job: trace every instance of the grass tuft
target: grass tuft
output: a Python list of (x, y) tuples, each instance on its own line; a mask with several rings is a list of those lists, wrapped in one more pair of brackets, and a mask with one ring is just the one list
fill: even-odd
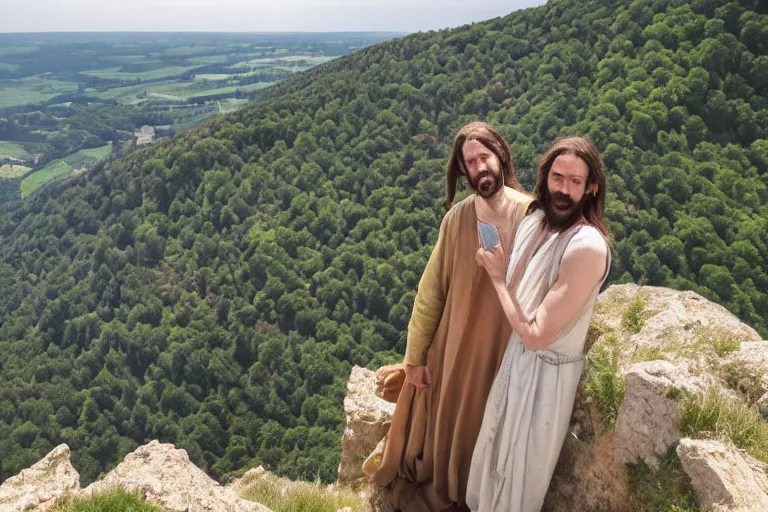
[(654, 361), (661, 360), (665, 360), (666, 357), (661, 349), (657, 347), (640, 347), (634, 354), (632, 358), (632, 363)]
[(640, 332), (647, 318), (647, 315), (645, 309), (648, 299), (647, 294), (638, 293), (636, 297), (632, 300), (622, 314), (621, 326), (627, 331), (632, 334), (636, 334)]
[(320, 485), (307, 482), (291, 482), (287, 485), (280, 480), (269, 478), (259, 478), (247, 484), (246, 488), (239, 493), (242, 498), (260, 503), (276, 512), (334, 512), (345, 507), (350, 507), (353, 512), (366, 512), (370, 510), (368, 503), (350, 488), (339, 488), (329, 489)]
[(619, 341), (615, 335), (611, 334), (605, 337), (605, 342), (592, 349), (589, 355), (589, 365), (586, 378), (585, 391), (587, 395), (593, 399), (596, 405), (604, 433), (614, 429), (619, 408), (623, 399), (626, 388), (626, 379), (619, 376), (620, 366), (620, 352)]
[(734, 402), (725, 397), (712, 393), (705, 397), (687, 396), (680, 401), (681, 407), (680, 428), (681, 436), (695, 438), (714, 438), (727, 439), (735, 446), (744, 450), (753, 457), (768, 464), (768, 424), (762, 417), (757, 408), (749, 407)]
[(693, 491), (690, 482), (681, 465), (675, 451), (676, 447), (672, 445), (661, 459), (658, 470), (654, 471), (641, 461), (627, 465), (629, 476), (630, 498), (634, 512), (700, 512), (696, 505)]
[(714, 349), (718, 356), (723, 357), (729, 353), (733, 352), (739, 349), (741, 344), (740, 341), (731, 337), (722, 336), (716, 338), (712, 341)]
[(119, 489), (108, 493), (91, 497), (86, 499), (80, 498), (69, 499), (52, 510), (52, 512), (163, 512), (162, 509), (145, 502), (140, 499), (138, 495)]

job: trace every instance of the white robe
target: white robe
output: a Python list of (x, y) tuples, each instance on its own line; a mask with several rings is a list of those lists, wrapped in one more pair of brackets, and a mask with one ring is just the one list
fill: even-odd
[[(580, 312), (559, 334), (547, 351), (533, 351), (526, 348), (517, 333), (513, 332), (487, 402), (482, 425), (472, 458), (466, 502), (474, 512), (538, 512), (541, 508), (567, 432), (577, 388), (584, 364), (583, 350), (597, 294), (608, 273), (606, 267), (606, 273)], [(581, 230), (596, 230), (590, 226), (577, 227), (549, 237), (527, 262), (521, 260), (540, 234), (542, 213), (538, 211), (523, 220), (518, 230), (507, 273), (508, 281), (516, 264), (527, 264), (516, 293), (526, 318), (533, 318), (536, 310), (557, 279), (562, 256), (573, 236)]]

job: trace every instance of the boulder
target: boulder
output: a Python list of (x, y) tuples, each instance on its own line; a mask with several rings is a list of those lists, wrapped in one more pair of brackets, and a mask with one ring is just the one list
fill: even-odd
[(751, 341), (740, 343), (737, 349), (733, 350), (717, 360), (717, 364), (720, 375), (730, 388), (740, 392), (750, 404), (759, 402), (768, 392), (768, 341), (762, 341), (756, 342)]
[(342, 450), (339, 471), (338, 482), (342, 484), (357, 482), (364, 477), (362, 466), (364, 461), (388, 432), (395, 405), (376, 396), (377, 382), (375, 372), (356, 366), (352, 370), (347, 387), (348, 391), (344, 401), (344, 406), (346, 418), (346, 426), (342, 441)]
[(678, 441), (679, 414), (677, 402), (672, 398), (676, 390), (684, 390), (690, 393), (700, 393), (704, 391), (701, 378), (690, 374), (686, 366), (681, 364), (677, 365), (667, 361), (653, 361), (633, 364), (626, 378), (626, 392), (618, 412), (613, 438), (614, 458), (621, 463), (633, 462), (638, 459), (644, 460), (653, 469), (658, 468), (659, 457), (665, 453), (669, 447)]
[(83, 491), (84, 496), (104, 493), (116, 488), (123, 488), (129, 492), (137, 493), (141, 498), (170, 512), (271, 512), (266, 506), (239, 498), (231, 489), (224, 488), (191, 462), (185, 450), (176, 448), (171, 444), (164, 444), (155, 440), (146, 445), (140, 447), (125, 457), (124, 461), (102, 479), (92, 484)]
[(80, 490), (80, 475), (71, 464), (69, 447), (64, 443), (55, 448), (42, 459), (29, 468), (21, 471), (18, 475), (8, 478), (0, 487), (0, 510), (7, 512), (26, 511), (31, 510), (44, 511), (55, 506), (61, 497)]
[[(681, 291), (668, 288), (624, 284), (611, 286), (598, 296), (592, 323), (600, 333), (619, 333), (622, 340), (622, 369), (626, 372), (636, 357), (654, 350), (665, 359), (676, 362), (686, 361), (690, 366), (706, 366), (715, 354), (714, 343), (725, 337), (740, 341), (761, 341), (760, 335), (752, 328), (745, 324), (721, 305), (711, 302), (693, 291)], [(636, 311), (629, 311), (631, 305)]]
[(715, 512), (736, 511), (743, 512), (768, 510), (768, 476), (765, 465), (738, 450), (733, 445), (718, 441), (685, 439), (681, 440), (677, 448), (677, 454), (684, 470), (690, 478), (692, 486), (697, 494), (699, 506), (705, 510)]

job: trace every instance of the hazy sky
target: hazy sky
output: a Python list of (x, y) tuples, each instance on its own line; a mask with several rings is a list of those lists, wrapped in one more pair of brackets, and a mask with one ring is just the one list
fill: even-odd
[(411, 32), (451, 27), (504, 15), (522, 8), (544, 4), (545, 0), (276, 0), (269, 1), (256, 0), (0, 0), (0, 32), (93, 31), (381, 31)]

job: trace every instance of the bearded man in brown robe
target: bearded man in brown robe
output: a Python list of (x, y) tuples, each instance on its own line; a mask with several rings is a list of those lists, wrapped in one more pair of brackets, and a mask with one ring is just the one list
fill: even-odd
[[(384, 495), (398, 509), (404, 512), (466, 510), (465, 496), (474, 446), (480, 430), (485, 406), (494, 378), (502, 360), (511, 332), (489, 276), (476, 262), (475, 256), (480, 246), (478, 220), (496, 226), (505, 254), (511, 254), (516, 231), (532, 200), (516, 180), (511, 149), (501, 135), (486, 123), (474, 122), (463, 127), (455, 137), (446, 173), (447, 211), (442, 222), (438, 239), (419, 284), (409, 325), (404, 365), (406, 379), (400, 391), (379, 467), (369, 473), (373, 481), (384, 488)], [(453, 206), (457, 183), (462, 175), (474, 193)]]

